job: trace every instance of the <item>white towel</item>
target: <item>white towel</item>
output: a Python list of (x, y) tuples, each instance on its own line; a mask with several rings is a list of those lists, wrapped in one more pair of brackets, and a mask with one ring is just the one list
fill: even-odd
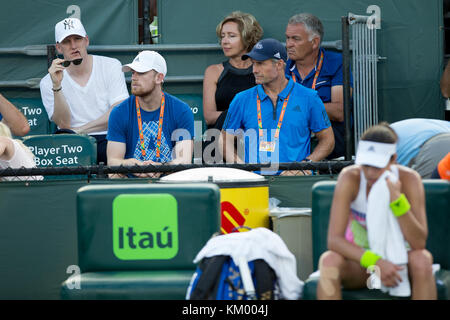
[(408, 255), (403, 235), (396, 217), (393, 214), (390, 208), (390, 195), (386, 180), (386, 176), (393, 182), (398, 181), (398, 170), (395, 166), (391, 166), (392, 171), (386, 170), (374, 184), (368, 196), (366, 217), (369, 245), (371, 250), (383, 258), (395, 264), (404, 267), (399, 273), (402, 279), (398, 286), (391, 288), (387, 288), (381, 284), (381, 289), (384, 293), (388, 291), (390, 295), (405, 297), (411, 295), (411, 290), (407, 270)]
[(304, 283), (297, 277), (296, 270), (296, 261), (295, 257), (289, 250), (281, 238), (275, 233), (265, 228), (256, 228), (247, 232), (237, 233), (232, 233), (211, 238), (194, 259), (194, 264), (200, 262), (203, 258), (218, 255), (229, 255), (237, 265), (242, 257), (248, 261), (259, 259), (264, 259), (274, 271), (277, 277), (280, 290), (281, 299), (286, 299), (295, 300), (300, 298), (303, 288)]

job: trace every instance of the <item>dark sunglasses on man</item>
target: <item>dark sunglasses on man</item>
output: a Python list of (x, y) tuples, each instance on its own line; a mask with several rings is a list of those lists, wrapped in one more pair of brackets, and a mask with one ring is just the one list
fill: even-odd
[[(80, 65), (83, 59), (84, 58), (78, 58), (80, 59), (75, 59), (71, 61), (67, 60), (65, 60), (59, 64), (67, 68), (72, 62), (75, 65)], [(63, 56), (56, 53), (55, 58), (63, 59)]]
[(81, 58), (77, 59), (75, 59), (71, 61), (67, 60), (65, 60), (59, 64), (63, 65), (61, 66), (68, 67), (72, 62), (75, 65), (80, 65), (83, 59)]

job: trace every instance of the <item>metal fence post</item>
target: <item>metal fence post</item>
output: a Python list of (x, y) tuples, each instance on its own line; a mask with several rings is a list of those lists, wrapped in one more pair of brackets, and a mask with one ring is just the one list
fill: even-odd
[(347, 161), (351, 160), (352, 154), (352, 143), (351, 120), (350, 91), (350, 48), (349, 31), (349, 27), (348, 18), (344, 16), (341, 18), (342, 22), (342, 39), (343, 51), (342, 55), (343, 59), (343, 86), (344, 108), (345, 139), (345, 160)]

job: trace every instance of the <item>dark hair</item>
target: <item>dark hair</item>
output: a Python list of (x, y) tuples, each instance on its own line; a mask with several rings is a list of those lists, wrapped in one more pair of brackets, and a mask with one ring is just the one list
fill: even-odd
[(398, 137), (394, 130), (390, 127), (388, 122), (382, 122), (377, 125), (375, 125), (366, 130), (361, 137), (361, 140), (377, 142), (384, 143), (395, 143), (398, 141)]

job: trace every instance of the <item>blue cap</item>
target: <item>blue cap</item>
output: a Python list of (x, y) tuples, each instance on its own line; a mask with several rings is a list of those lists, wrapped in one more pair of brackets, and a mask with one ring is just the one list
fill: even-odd
[(242, 60), (247, 60), (245, 59), (251, 58), (257, 61), (264, 61), (270, 59), (282, 59), (283, 61), (287, 61), (287, 53), (285, 48), (282, 43), (275, 39), (269, 38), (258, 41), (253, 48), (249, 53), (242, 56)]

